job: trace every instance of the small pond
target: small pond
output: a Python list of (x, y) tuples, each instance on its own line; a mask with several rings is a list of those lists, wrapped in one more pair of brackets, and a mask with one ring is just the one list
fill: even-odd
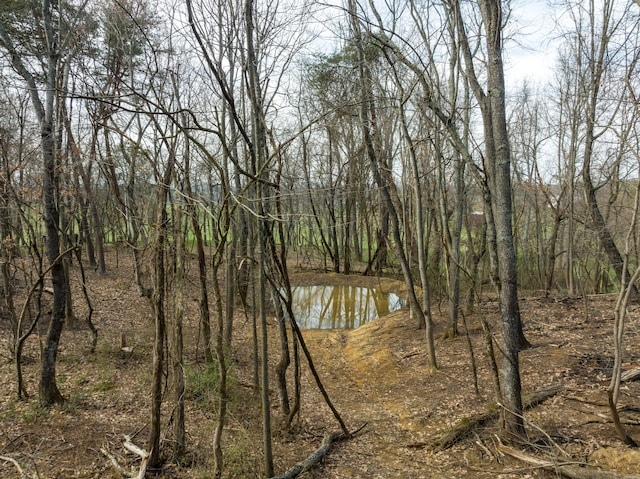
[(351, 286), (300, 286), (293, 288), (293, 308), (296, 319), (301, 328), (330, 329), (336, 328), (351, 329), (356, 328), (370, 321), (402, 308), (404, 300), (392, 293), (387, 293), (374, 289)]

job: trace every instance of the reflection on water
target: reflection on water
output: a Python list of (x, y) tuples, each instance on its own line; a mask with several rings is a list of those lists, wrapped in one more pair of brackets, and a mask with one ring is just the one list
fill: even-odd
[(293, 309), (297, 322), (301, 328), (314, 328), (327, 329), (336, 328), (353, 329), (403, 307), (404, 301), (393, 293), (386, 293), (373, 289), (350, 286), (301, 286), (293, 288)]

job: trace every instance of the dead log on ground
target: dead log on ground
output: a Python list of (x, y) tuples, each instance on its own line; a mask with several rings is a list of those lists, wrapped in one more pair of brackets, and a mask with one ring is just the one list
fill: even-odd
[(116, 473), (121, 477), (127, 478), (131, 478), (132, 474), (121, 466), (115, 456), (108, 451), (105, 446), (99, 450), (110, 462)]
[[(488, 411), (475, 415), (470, 418), (465, 418), (459, 422), (459, 424), (432, 445), (433, 452), (439, 452), (450, 448), (467, 436), (469, 432), (488, 423), (495, 421), (499, 418), (501, 410), (497, 407)], [(551, 387), (539, 390), (533, 393), (524, 399), (524, 409), (531, 409), (546, 400), (554, 396), (565, 388), (561, 386), (551, 386)]]
[(498, 444), (498, 451), (531, 465), (556, 473), (571, 479), (640, 479), (640, 476), (620, 473), (613, 471), (604, 471), (583, 464), (579, 465), (562, 462), (556, 462), (537, 458), (502, 444)]
[(636, 380), (636, 379), (640, 378), (640, 367), (636, 367), (636, 368), (631, 369), (624, 372), (621, 376), (621, 382), (630, 381)]
[(299, 462), (281, 475), (275, 476), (270, 479), (292, 479), (296, 477), (321, 461), (326, 455), (331, 447), (332, 443), (345, 436), (342, 432), (333, 432), (335, 433), (328, 434), (324, 437), (320, 447), (317, 449), (310, 455), (302, 461)]
[(292, 467), (284, 473), (280, 475), (272, 477), (271, 479), (293, 479), (321, 461), (327, 454), (332, 444), (339, 441), (355, 437), (357, 435), (367, 426), (368, 422), (366, 422), (353, 432), (347, 435), (342, 432), (336, 432), (325, 435), (320, 447), (317, 449), (309, 456)]

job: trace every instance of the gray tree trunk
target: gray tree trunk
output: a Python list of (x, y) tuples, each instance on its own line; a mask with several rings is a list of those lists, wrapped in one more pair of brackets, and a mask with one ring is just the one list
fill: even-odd
[(502, 399), (504, 403), (503, 418), (503, 433), (506, 439), (518, 439), (525, 436), (522, 408), (521, 387), (518, 353), (520, 349), (520, 324), (518, 298), (516, 259), (512, 228), (511, 163), (509, 139), (507, 129), (504, 75), (502, 59), (502, 9), (501, 0), (478, 0), (484, 23), (488, 58), (487, 66), (488, 84), (488, 97), (491, 113), (490, 117), (495, 149), (495, 158), (485, 159), (496, 162), (490, 170), (494, 172), (496, 236), (501, 287), (500, 300), (502, 319), (502, 351), (504, 355), (501, 366)]
[(34, 22), (41, 21), (45, 33), (44, 44), (46, 64), (45, 78), (46, 86), (44, 104), (40, 98), (35, 78), (27, 68), (15, 47), (10, 35), (4, 25), (0, 23), (0, 44), (8, 53), (13, 67), (27, 84), (34, 112), (40, 126), (43, 173), (43, 217), (45, 225), (47, 257), (51, 266), (53, 293), (53, 302), (51, 316), (44, 350), (39, 388), (40, 401), (46, 405), (62, 402), (64, 399), (57, 386), (56, 379), (56, 363), (58, 347), (64, 323), (67, 291), (68, 287), (63, 265), (59, 258), (60, 252), (58, 197), (58, 183), (54, 126), (55, 120), (57, 84), (59, 75), (58, 64), (62, 42), (59, 31), (54, 24), (53, 11), (54, 7), (49, 0), (43, 0), (32, 5)]

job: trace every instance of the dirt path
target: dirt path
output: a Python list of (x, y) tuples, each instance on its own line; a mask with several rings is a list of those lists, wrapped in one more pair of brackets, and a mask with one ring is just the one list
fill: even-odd
[[(363, 433), (357, 438), (338, 445), (314, 477), (406, 478), (409, 470), (413, 477), (442, 477), (445, 472), (452, 474), (450, 457), (439, 467), (437, 458), (425, 451), (425, 445), (437, 431), (450, 425), (452, 412), (463, 402), (462, 395), (474, 394), (472, 383), (451, 377), (454, 370), (465, 372), (468, 368), (469, 356), (461, 347), (461, 342), (450, 342), (450, 347), (458, 350), (459, 364), (450, 364), (435, 373), (429, 370), (421, 344), (424, 332), (408, 324), (407, 311), (401, 311), (351, 331), (306, 331), (315, 361), (322, 366), (322, 376), (331, 395), (350, 428), (354, 429), (366, 423)], [(448, 396), (451, 404), (448, 408), (442, 399)], [(456, 477), (464, 477), (464, 470), (456, 471)]]

